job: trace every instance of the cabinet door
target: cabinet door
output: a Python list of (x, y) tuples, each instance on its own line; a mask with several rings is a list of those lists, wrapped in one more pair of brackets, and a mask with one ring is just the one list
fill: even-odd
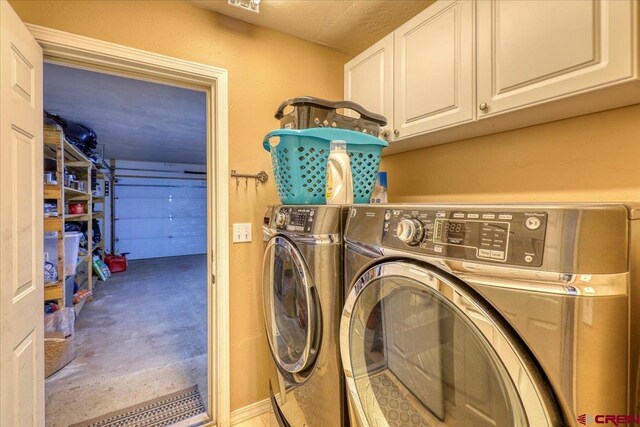
[(478, 3), (478, 109), (480, 117), (541, 103), (557, 98), (595, 89), (633, 76), (633, 55), (629, 54), (634, 45), (632, 20), (635, 7), (629, 0), (606, 1), (602, 0), (487, 0)]
[(368, 110), (382, 115), (387, 118), (387, 124), (381, 132), (387, 139), (391, 139), (391, 134), (388, 130), (393, 128), (393, 33), (384, 38), (346, 64), (344, 70), (344, 93), (345, 99), (358, 103)]
[(397, 135), (402, 138), (473, 120), (474, 104), (474, 77), (473, 73), (474, 51), (474, 2), (464, 0), (456, 1), (446, 1), (440, 0), (406, 23), (394, 32), (394, 121)]

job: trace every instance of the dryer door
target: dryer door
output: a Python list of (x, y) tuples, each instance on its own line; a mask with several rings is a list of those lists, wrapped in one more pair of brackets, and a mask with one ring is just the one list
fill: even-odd
[(264, 313), (268, 340), (273, 357), (281, 371), (291, 374), (299, 373), (311, 366), (317, 353), (319, 326), (317, 299), (310, 272), (299, 251), (292, 242), (282, 236), (275, 236), (269, 242), (266, 248), (263, 269)]
[(409, 425), (420, 426), (558, 426), (558, 413), (547, 387), (517, 339), (481, 298), (465, 284), (432, 267), (409, 262), (393, 261), (372, 267), (358, 279), (347, 298), (341, 321), (341, 350), (351, 404), (363, 426)]

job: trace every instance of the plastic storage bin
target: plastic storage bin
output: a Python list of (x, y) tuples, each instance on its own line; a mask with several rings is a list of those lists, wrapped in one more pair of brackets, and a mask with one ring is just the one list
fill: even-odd
[[(376, 178), (380, 162), (382, 149), (389, 143), (371, 135), (350, 130), (329, 128), (311, 128), (298, 130), (292, 129), (281, 129), (272, 131), (265, 136), (263, 146), (271, 155), (277, 190), (283, 204), (325, 204), (326, 168), (331, 140), (343, 140), (347, 142), (347, 150), (350, 157), (354, 189), (354, 203), (368, 203)], [(276, 137), (280, 138), (279, 143), (272, 145), (271, 140)]]
[[(65, 260), (64, 273), (65, 277), (75, 273), (77, 265), (80, 239), (83, 233), (75, 232), (66, 232), (64, 244), (65, 252)], [(57, 268), (58, 262), (58, 232), (44, 233), (44, 260), (53, 263)], [(59, 271), (58, 273), (58, 280), (62, 279)]]

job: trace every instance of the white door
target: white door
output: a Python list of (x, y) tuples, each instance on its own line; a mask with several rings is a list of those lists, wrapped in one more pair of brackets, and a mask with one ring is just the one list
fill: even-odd
[(393, 140), (393, 33), (382, 39), (350, 61), (344, 67), (344, 99), (360, 104), (369, 111), (383, 115), (387, 120), (387, 125), (381, 129), (381, 135), (388, 140)]
[(397, 130), (396, 137), (403, 138), (474, 120), (474, 32), (475, 28), (474, 13), (474, 2), (464, 0), (454, 1), (446, 1), (440, 0), (403, 25), (394, 32), (394, 123)]
[(43, 65), (42, 50), (7, 2), (0, 1), (0, 210), (0, 426), (44, 426), (43, 252), (43, 191), (42, 176), (43, 166), (42, 69)]
[(529, 106), (565, 96), (597, 88), (633, 76), (633, 55), (627, 54), (634, 46), (632, 20), (633, 7), (632, 1), (574, 0), (493, 0), (478, 2), (478, 118), (514, 109)]

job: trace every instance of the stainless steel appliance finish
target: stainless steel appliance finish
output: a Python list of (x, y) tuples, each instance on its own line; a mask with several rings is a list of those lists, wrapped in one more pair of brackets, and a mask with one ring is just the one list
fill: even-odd
[(265, 213), (264, 230), (269, 240), (266, 245), (263, 269), (263, 294), (266, 331), (271, 352), (278, 374), (278, 384), (271, 384), (271, 399), (275, 417), (282, 426), (342, 426), (346, 420), (346, 404), (344, 400), (344, 384), (339, 352), (339, 320), (342, 309), (343, 295), (342, 267), (343, 249), (342, 233), (347, 211), (347, 207), (333, 206), (273, 206)]
[(345, 233), (345, 305), (341, 322), (341, 349), (352, 425), (414, 425), (533, 426), (578, 425), (578, 416), (637, 414), (638, 350), (639, 329), (637, 308), (640, 304), (637, 274), (631, 276), (630, 259), (638, 259), (640, 245), (630, 245), (640, 237), (637, 209), (616, 205), (385, 205), (352, 207)]

